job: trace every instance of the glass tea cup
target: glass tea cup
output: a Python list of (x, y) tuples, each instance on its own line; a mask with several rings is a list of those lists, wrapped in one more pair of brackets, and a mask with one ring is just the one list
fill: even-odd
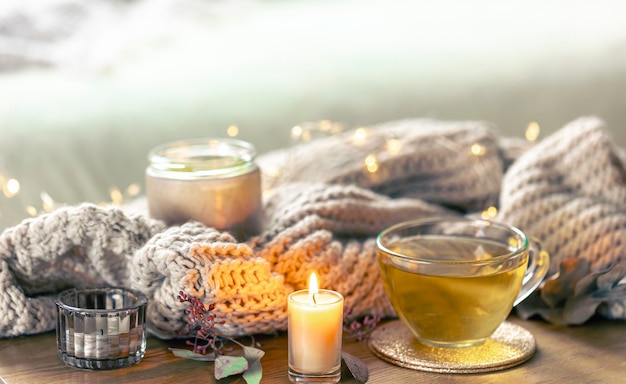
[(549, 257), (536, 242), (530, 242), (524, 232), (512, 226), (487, 220), (460, 218), (448, 218), (431, 220), (404, 222), (391, 227), (380, 233), (376, 241), (378, 258), (385, 290), (395, 310), (402, 321), (422, 343), (436, 347), (458, 348), (479, 345), (489, 338), (509, 314), (512, 308), (533, 292), (546, 276), (549, 265)]

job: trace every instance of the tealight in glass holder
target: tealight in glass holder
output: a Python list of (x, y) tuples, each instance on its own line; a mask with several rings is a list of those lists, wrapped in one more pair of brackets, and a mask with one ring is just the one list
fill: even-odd
[(90, 289), (70, 289), (59, 294), (56, 300), (57, 310), (57, 348), (59, 356), (67, 365), (77, 368), (99, 370), (122, 368), (140, 362), (144, 356), (146, 348), (146, 338), (145, 315), (148, 299), (141, 293), (119, 288), (92, 288)]
[(294, 292), (288, 296), (288, 358), (289, 368), (288, 372), (290, 381), (296, 383), (336, 383), (340, 381), (341, 375), (341, 354), (342, 338), (343, 304), (344, 300), (342, 295), (334, 291), (321, 289), (313, 295), (308, 289)]

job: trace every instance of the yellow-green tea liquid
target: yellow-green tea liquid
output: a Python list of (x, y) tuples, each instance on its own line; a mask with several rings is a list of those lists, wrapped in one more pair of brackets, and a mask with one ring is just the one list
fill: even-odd
[[(390, 298), (397, 313), (421, 340), (438, 345), (460, 346), (476, 344), (489, 337), (508, 315), (519, 292), (526, 267), (526, 262), (509, 265), (481, 267), (462, 266), (464, 271), (457, 276), (450, 272), (451, 268), (398, 263), (394, 264), (381, 262), (383, 280), (388, 292), (393, 292)], [(506, 255), (511, 251), (502, 244), (477, 239), (455, 240), (452, 245), (448, 239), (440, 237), (424, 238), (404, 240), (387, 248), (403, 255), (421, 258), (432, 258), (437, 257), (459, 265), (468, 260), (478, 258), (487, 259), (494, 255)]]

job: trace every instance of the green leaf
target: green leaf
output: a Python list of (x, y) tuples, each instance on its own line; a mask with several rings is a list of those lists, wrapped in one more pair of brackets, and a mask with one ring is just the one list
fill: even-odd
[(186, 349), (173, 348), (169, 348), (170, 351), (177, 357), (179, 357), (193, 360), (204, 361), (214, 361), (215, 358), (212, 354), (211, 356), (195, 353), (190, 350)]
[(257, 348), (246, 346), (243, 347), (244, 352), (244, 356), (248, 362), (259, 360), (264, 356), (265, 352), (262, 350)]
[(244, 346), (244, 356), (248, 363), (249, 367), (243, 375), (243, 377), (247, 384), (259, 384), (262, 378), (262, 368), (261, 364), (260, 359), (264, 356), (265, 352), (259, 349), (252, 347)]
[(238, 374), (245, 372), (249, 368), (247, 360), (243, 357), (239, 356), (229, 356), (219, 355), (215, 360), (214, 371), (214, 375), (217, 380), (230, 376)]

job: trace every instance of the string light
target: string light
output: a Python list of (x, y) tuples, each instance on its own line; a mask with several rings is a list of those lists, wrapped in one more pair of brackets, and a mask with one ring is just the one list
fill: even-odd
[(40, 195), (42, 202), (42, 207), (45, 212), (50, 212), (54, 209), (56, 205), (54, 200), (52, 198), (47, 192), (43, 191)]
[(129, 197), (135, 197), (139, 195), (141, 191), (141, 188), (139, 184), (137, 183), (132, 183), (126, 188), (126, 192)]
[(330, 120), (323, 120), (319, 122), (319, 130), (323, 132), (329, 132), (332, 130), (333, 124)]
[(337, 135), (342, 133), (345, 131), (345, 127), (344, 124), (335, 122), (332, 122), (328, 133), (333, 135)]
[(291, 130), (291, 136), (293, 140), (297, 140), (301, 137), (303, 132), (303, 128), (299, 125), (295, 125)]
[(386, 148), (387, 152), (391, 155), (396, 155), (400, 152), (402, 147), (402, 143), (399, 139), (393, 138), (392, 139), (388, 139), (386, 142)]
[(322, 120), (317, 122), (303, 122), (293, 127), (290, 132), (292, 140), (295, 142), (307, 142), (316, 138), (320, 138), (338, 135), (344, 131), (344, 127), (343, 124), (334, 122), (330, 120)]
[(239, 128), (235, 125), (231, 125), (227, 128), (226, 132), (229, 137), (234, 137), (238, 136), (239, 132)]
[(375, 155), (371, 154), (365, 158), (365, 163), (367, 171), (371, 173), (375, 173), (378, 170), (379, 166), (378, 161)]
[(271, 167), (264, 168), (264, 172), (267, 176), (272, 177), (277, 177), (281, 174), (280, 169), (278, 166), (269, 166)]
[(274, 185), (275, 181), (280, 177), (281, 173), (281, 167), (274, 165), (263, 168), (263, 172), (264, 176), (267, 181), (267, 183), (264, 182), (262, 188), (262, 196), (268, 196), (272, 193), (273, 189), (271, 186)]
[[(337, 136), (345, 132), (345, 125), (329, 120), (321, 120), (317, 122), (306, 122), (293, 126), (290, 131), (291, 137), (294, 141), (307, 142), (317, 137)], [(141, 193), (141, 186), (137, 183), (132, 183), (123, 191), (116, 187), (109, 189), (110, 202), (99, 202), (100, 205), (113, 205), (120, 206), (124, 201), (125, 197), (138, 197)], [(376, 154), (371, 153), (364, 160), (364, 166), (369, 178), (382, 179), (388, 175), (388, 170), (381, 166)], [(11, 198), (20, 193), (21, 187), (19, 181), (13, 178), (8, 179), (0, 174), (0, 183), (4, 194), (7, 198)], [(347, 138), (352, 145), (359, 146), (364, 145), (369, 138), (370, 133), (367, 127), (362, 126), (355, 129)], [(397, 155), (402, 151), (403, 141), (395, 137), (385, 139), (382, 155), (388, 154), (392, 156)], [(271, 190), (272, 181), (278, 180), (284, 170), (282, 166), (273, 166), (262, 169), (271, 186), (263, 190), (264, 194)], [(48, 213), (60, 205), (45, 191), (40, 194), (42, 210)], [(533, 141), (538, 139), (540, 128), (538, 122), (530, 122), (527, 127), (525, 134), (526, 140)], [(487, 153), (487, 148), (478, 142), (469, 147), (472, 155), (483, 156)], [(491, 206), (480, 213), (484, 219), (493, 219), (498, 215), (497, 207)], [(229, 125), (226, 130), (226, 134), (230, 137), (238, 136), (241, 130), (235, 125)], [(30, 205), (25, 207), (27, 213), (31, 216), (36, 216), (39, 212), (35, 206)]]
[(123, 194), (118, 188), (114, 187), (109, 190), (109, 194), (111, 199), (111, 202), (113, 205), (120, 206), (123, 200)]
[(476, 143), (471, 146), (471, 153), (476, 156), (484, 156), (486, 153), (486, 149), (483, 145)]
[(354, 135), (354, 144), (357, 145), (363, 145), (366, 141), (368, 137), (368, 129), (365, 127), (360, 127), (355, 130)]
[(34, 217), (38, 215), (38, 209), (33, 206), (27, 206), (26, 209), (27, 214), (28, 214), (32, 217)]
[(498, 213), (498, 209), (494, 206), (491, 206), (486, 209), (482, 211), (481, 216), (482, 219), (487, 220), (494, 219), (496, 218)]
[(4, 195), (8, 198), (11, 198), (18, 194), (20, 190), (20, 184), (17, 180), (12, 178), (12, 179), (7, 180), (7, 181), (3, 186), (3, 191)]
[(526, 140), (531, 141), (536, 141), (538, 138), (540, 134), (540, 127), (538, 123), (533, 121), (529, 123), (527, 127), (525, 132), (525, 136)]

